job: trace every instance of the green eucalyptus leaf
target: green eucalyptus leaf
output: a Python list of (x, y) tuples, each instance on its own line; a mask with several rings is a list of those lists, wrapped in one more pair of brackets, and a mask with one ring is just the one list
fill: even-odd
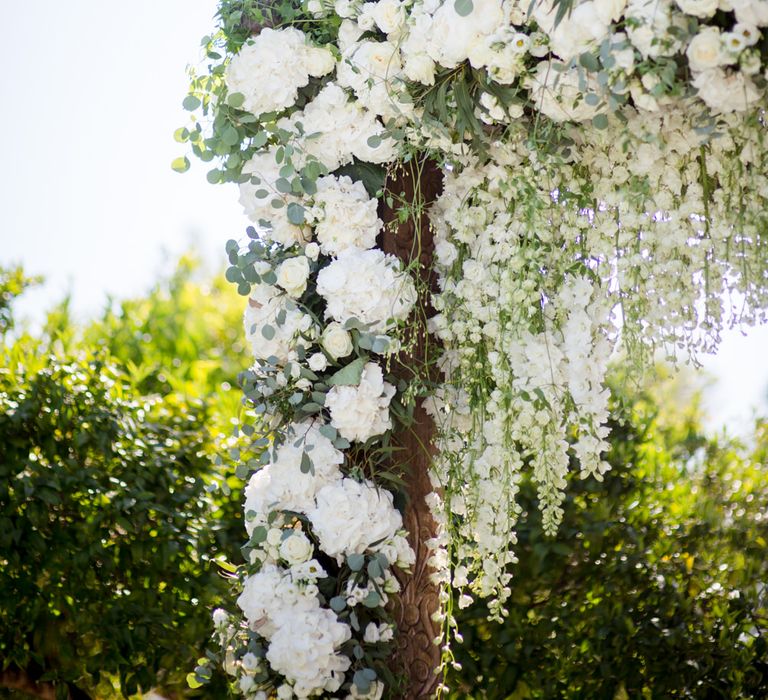
[(472, 0), (455, 0), (454, 5), (454, 9), (459, 16), (465, 17), (471, 14), (474, 8)]
[(365, 563), (365, 557), (361, 554), (354, 553), (347, 556), (347, 564), (351, 571), (355, 572), (360, 571), (363, 567)]
[(189, 160), (186, 156), (182, 156), (174, 159), (171, 163), (171, 166), (173, 170), (179, 173), (183, 173), (189, 170), (191, 164)]
[(301, 225), (305, 223), (305, 210), (301, 205), (295, 202), (291, 202), (287, 208), (287, 217), (290, 223), (297, 225)]
[(359, 385), (366, 362), (368, 358), (364, 357), (360, 357), (336, 372), (327, 381), (328, 384), (334, 386), (340, 385), (349, 386), (355, 386)]

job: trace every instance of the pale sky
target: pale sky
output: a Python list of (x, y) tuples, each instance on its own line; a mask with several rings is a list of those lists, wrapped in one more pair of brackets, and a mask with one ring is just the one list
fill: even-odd
[[(126, 4), (101, 0), (41, 0), (31, 3), (0, 1), (0, 25), (6, 28), (6, 68), (0, 77), (4, 107), (0, 112), (0, 131), (4, 138), (0, 176), (0, 264), (22, 262), (28, 272), (46, 276), (45, 288), (29, 293), (19, 312), (36, 319), (69, 289), (75, 311), (83, 317), (102, 309), (108, 293), (118, 297), (138, 294), (149, 287), (168, 263), (194, 243), (215, 271), (224, 265), (224, 241), (241, 236), (247, 223), (237, 202), (237, 190), (233, 185), (211, 186), (205, 179), (206, 165), (193, 160), (192, 171), (180, 176), (170, 169), (171, 160), (186, 151), (171, 135), (189, 119), (180, 105), (187, 88), (186, 65), (200, 62), (200, 38), (214, 29), (215, 0), (134, 0)], [(768, 328), (752, 329), (745, 338), (738, 332), (727, 333), (719, 355), (705, 360), (705, 366), (718, 380), (704, 395), (712, 429), (727, 423), (730, 431), (747, 435), (752, 414), (758, 410), (768, 414)]]

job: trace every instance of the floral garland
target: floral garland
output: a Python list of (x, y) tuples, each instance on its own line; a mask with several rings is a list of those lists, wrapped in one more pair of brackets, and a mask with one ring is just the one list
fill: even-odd
[[(406, 571), (415, 561), (390, 489), (398, 476), (388, 436), (407, 419), (414, 395), (428, 393), (426, 406), (438, 427), (429, 506), (438, 525), (431, 562), (440, 588), (443, 662), (451, 663), (449, 638), (460, 639), (452, 609), (488, 597), (491, 616), (501, 620), (511, 584), (519, 481), (530, 477), (538, 486), (544, 529), (557, 530), (568, 472), (603, 478), (609, 398), (604, 379), (611, 356), (620, 348), (641, 368), (658, 350), (693, 359), (716, 348), (724, 325), (765, 322), (768, 305), (768, 133), (765, 114), (768, 55), (768, 0), (377, 0), (309, 0), (301, 7), (270, 7), (253, 0), (220, 0), (220, 31), (202, 41), (211, 62), (205, 75), (194, 75), (185, 107), (208, 118), (176, 132), (204, 162), (216, 161), (208, 180), (239, 183), (241, 204), (254, 224), (246, 246), (230, 240), (228, 277), (248, 299), (246, 330), (256, 362), (242, 379), (254, 423), (241, 426), (262, 454), (238, 472), (249, 479), (246, 493), (247, 565), (240, 570), (239, 614), (215, 614), (222, 662), (246, 697), (375, 697), (394, 692), (398, 680), (386, 668), (395, 632), (384, 605), (399, 586), (391, 567)], [(441, 384), (430, 387), (430, 367), (407, 383), (390, 374), (392, 361), (408, 338), (422, 289), (416, 261), (410, 266), (376, 248), (381, 232), (380, 203), (417, 220), (425, 204), (384, 188), (386, 171), (427, 156), (443, 167), (444, 190), (430, 211), (438, 281), (429, 328), (440, 349)], [(211, 672), (202, 664), (192, 680), (202, 683)], [(173, 166), (183, 172), (190, 162), (182, 157)]]

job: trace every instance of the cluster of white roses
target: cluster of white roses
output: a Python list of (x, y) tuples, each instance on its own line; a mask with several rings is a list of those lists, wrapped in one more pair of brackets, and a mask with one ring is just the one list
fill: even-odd
[[(375, 162), (393, 159), (392, 141), (382, 139), (383, 127), (374, 114), (337, 84), (328, 81), (302, 109), (291, 110), (309, 79), (335, 70), (331, 52), (313, 46), (298, 28), (265, 29), (232, 58), (224, 75), (230, 92), (246, 96), (241, 107), (255, 115), (288, 110), (276, 127), (292, 142), (289, 146), (264, 143), (244, 166), (240, 194), (247, 215), (257, 224), (247, 247), (229, 249), (230, 258), (251, 286), (244, 326), (256, 362), (248, 374), (246, 395), (262, 416), (260, 445), (272, 440), (245, 489), (247, 571), (237, 603), (244, 618), (240, 627), (230, 618), (219, 626), (219, 637), (241, 693), (248, 698), (339, 697), (379, 699), (385, 687), (372, 668), (363, 665), (364, 646), (390, 643), (394, 630), (382, 612), (390, 597), (401, 589), (391, 569), (411, 570), (415, 557), (391, 493), (364, 476), (367, 464), (346, 460), (343, 450), (377, 440), (393, 427), (390, 406), (397, 390), (385, 377), (382, 361), (399, 347), (396, 328), (407, 319), (416, 301), (415, 284), (398, 259), (375, 248), (382, 226), (376, 204), (359, 180), (329, 173), (353, 160)], [(303, 177), (311, 183), (296, 189), (290, 182)]]
[[(343, 19), (337, 38), (342, 60), (337, 71), (339, 85), (352, 89), (360, 104), (377, 115), (420, 123), (420, 109), (412, 85), (432, 86), (444, 79), (444, 74), (467, 61), (472, 68), (485, 71), (489, 79), (502, 86), (514, 85), (530, 106), (556, 121), (588, 120), (606, 109), (604, 98), (612, 92), (620, 105), (630, 96), (636, 109), (656, 111), (668, 96), (693, 91), (715, 113), (747, 110), (765, 96), (766, 68), (756, 45), (768, 20), (766, 0), (583, 0), (563, 14), (556, 0), (528, 3), (521, 0), (431, 0), (362, 2), (339, 0), (332, 4), (311, 0), (307, 8), (317, 19), (335, 14)], [(507, 121), (522, 116), (521, 100), (502, 105), (498, 96), (485, 91), (479, 98), (478, 115), (487, 123)], [(732, 13), (733, 21), (727, 32), (710, 22), (717, 11)], [(686, 62), (691, 72), (687, 84), (669, 70), (672, 60), (684, 70)]]

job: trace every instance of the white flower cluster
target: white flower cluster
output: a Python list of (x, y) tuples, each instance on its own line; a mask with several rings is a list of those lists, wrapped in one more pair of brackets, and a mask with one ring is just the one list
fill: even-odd
[(333, 55), (328, 49), (316, 47), (309, 44), (303, 32), (292, 27), (277, 29), (265, 28), (252, 40), (245, 44), (227, 65), (225, 79), (229, 92), (242, 94), (244, 98), (243, 109), (258, 115), (268, 112), (282, 110), (293, 105), (298, 97), (298, 89), (307, 85), (310, 76), (320, 77), (332, 71), (336, 65)]
[[(361, 665), (360, 646), (390, 643), (394, 629), (381, 622), (383, 606), (401, 589), (391, 567), (408, 571), (416, 560), (391, 492), (361, 476), (360, 464), (345, 464), (344, 450), (354, 442), (368, 446), (394, 426), (389, 408), (397, 389), (384, 378), (383, 359), (398, 348), (397, 329), (408, 317), (416, 301), (415, 284), (398, 259), (374, 247), (382, 227), (377, 203), (362, 183), (346, 175), (327, 174), (353, 162), (384, 163), (395, 158), (395, 141), (387, 136), (379, 118), (401, 113), (392, 104), (390, 79), (397, 72), (379, 43), (351, 41), (332, 79), (324, 83), (300, 110), (296, 108), (300, 88), (337, 67), (329, 50), (314, 46), (303, 32), (286, 26), (278, 30), (265, 29), (230, 60), (225, 75), (228, 92), (244, 95), (243, 109), (261, 117), (273, 111), (280, 144), (268, 137), (243, 166), (239, 198), (249, 218), (258, 226), (247, 249), (228, 248), (237, 278), (249, 282), (250, 292), (245, 317), (246, 334), (256, 361), (246, 380), (246, 391), (262, 421), (261, 444), (274, 440), (246, 485), (244, 503), (248, 566), (238, 604), (246, 624), (239, 631), (232, 621), (217, 623), (228, 669), (237, 676), (239, 691), (246, 697), (306, 698), (347, 691), (349, 698), (380, 698), (385, 687), (372, 670)], [(376, 11), (375, 23), (394, 27), (399, 12)], [(330, 576), (339, 594), (328, 601), (319, 591)], [(241, 655), (245, 642), (262, 653)]]
[[(616, 341), (622, 340), (631, 360), (642, 366), (660, 345), (672, 356), (681, 350), (692, 356), (715, 349), (724, 323), (764, 321), (768, 292), (748, 271), (766, 267), (759, 229), (768, 200), (768, 163), (763, 155), (766, 141), (764, 126), (733, 115), (723, 119), (728, 130), (708, 144), (692, 129), (686, 104), (653, 112), (627, 110), (628, 131), (641, 142), (630, 141), (621, 129), (572, 133), (579, 145), (578, 156), (554, 169), (545, 168), (523, 145), (524, 134), (493, 145), (490, 162), (480, 167), (471, 159), (446, 174), (444, 190), (432, 212), (441, 292), (432, 300), (438, 312), (430, 327), (447, 349), (441, 361), (446, 383), (429, 405), (438, 425), (440, 453), (434, 464), (431, 506), (443, 530), (434, 543), (439, 580), (462, 589), (459, 604), (470, 602), (467, 591), (491, 598), (491, 611), (503, 615), (502, 602), (508, 594), (517, 508), (514, 501), (523, 468), (537, 481), (545, 530), (556, 529), (569, 466), (574, 460), (582, 477), (604, 474), (609, 394), (604, 380)], [(725, 281), (743, 306), (722, 308)], [(732, 209), (743, 212), (737, 229), (733, 223)], [(445, 549), (450, 539), (455, 559), (449, 563)], [(738, 179), (741, 187), (734, 191), (726, 185)]]
[[(342, 475), (343, 455), (321, 431), (323, 427), (312, 420), (288, 427), (285, 442), (274, 450), (273, 459), (252, 476), (246, 488), (245, 510), (251, 563), (259, 565), (259, 571), (246, 577), (237, 603), (251, 629), (267, 642), (265, 657), (271, 669), (287, 681), (286, 697), (307, 698), (324, 691), (335, 692), (341, 688), (351, 661), (339, 648), (353, 636), (349, 624), (338, 619), (335, 612), (321, 605), (317, 582), (329, 575), (315, 557), (317, 548), (304, 529), (305, 521), (318, 541), (319, 550), (343, 564), (350, 555), (384, 554), (388, 565), (409, 569), (415, 556), (405, 537), (401, 514), (394, 508), (392, 495), (369, 481), (360, 482)], [(389, 569), (382, 567), (363, 589), (348, 585), (348, 605), (353, 606), (365, 599), (368, 608), (386, 604), (384, 591), (395, 592), (400, 588)], [(240, 668), (241, 690), (244, 678), (253, 678), (262, 668), (259, 664), (250, 669)], [(256, 693), (259, 684), (245, 681), (246, 686)], [(303, 470), (302, 463), (310, 454), (311, 467)], [(369, 643), (382, 641), (381, 634)], [(379, 597), (371, 603), (371, 593)]]
[[(268, 686), (280, 699), (341, 692), (351, 698), (380, 697), (385, 687), (373, 676), (348, 686), (346, 675), (358, 662), (339, 651), (356, 632), (320, 602), (318, 581), (329, 575), (315, 557), (319, 549), (340, 566), (368, 564), (375, 575), (343, 581), (335, 605), (380, 607), (399, 586), (385, 564), (408, 568), (414, 561), (390, 493), (345, 468), (343, 449), (360, 449), (392, 428), (394, 385), (385, 378), (383, 357), (398, 348), (397, 328), (407, 321), (417, 300), (415, 284), (398, 259), (375, 248), (381, 229), (378, 196), (392, 209), (399, 194), (349, 176), (364, 164), (388, 164), (426, 152), (445, 167), (443, 192), (431, 210), (439, 288), (429, 329), (441, 341), (443, 382), (428, 402), (438, 433), (429, 502), (439, 528), (431, 556), (446, 608), (450, 585), (459, 590), (458, 606), (467, 606), (475, 595), (489, 597), (491, 613), (501, 619), (510, 589), (520, 480), (529, 473), (537, 485), (545, 531), (555, 531), (570, 467), (599, 479), (607, 468), (608, 362), (619, 341), (638, 365), (660, 347), (672, 355), (712, 351), (725, 323), (765, 321), (768, 296), (765, 232), (768, 228), (768, 133), (765, 126), (768, 0), (581, 0), (563, 15), (561, 2), (546, 0), (530, 6), (520, 0), (379, 0), (372, 2), (309, 0), (305, 33), (290, 26), (263, 30), (230, 59), (223, 76), (232, 106), (242, 97), (243, 123), (259, 125), (245, 137), (240, 199), (262, 242), (233, 274), (251, 285), (245, 328), (256, 361), (252, 393), (265, 426), (288, 433), (246, 487), (246, 519), (252, 568), (239, 602), (251, 631), (270, 643), (262, 658), (237, 660), (241, 692), (255, 698)], [(364, 630), (365, 643), (382, 643), (392, 632), (373, 621)], [(256, 680), (267, 665), (285, 684), (274, 688)], [(224, 639), (233, 624), (220, 618), (216, 628)], [(337, 35), (334, 51), (316, 43)]]
[(326, 316), (342, 323), (354, 318), (375, 330), (386, 331), (394, 322), (406, 319), (410, 313), (416, 300), (415, 286), (409, 275), (400, 272), (400, 260), (377, 249), (361, 250), (350, 248), (339, 254), (338, 258), (320, 271), (317, 278), (317, 291), (327, 301)]

